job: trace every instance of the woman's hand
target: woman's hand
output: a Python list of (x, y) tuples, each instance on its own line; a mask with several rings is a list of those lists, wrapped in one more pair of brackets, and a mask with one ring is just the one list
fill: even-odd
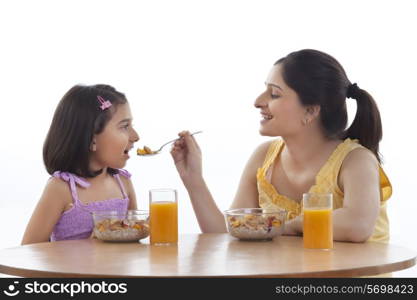
[(175, 142), (172, 147), (171, 154), (173, 158), (178, 172), (187, 190), (200, 227), (202, 231), (207, 233), (220, 232), (227, 232), (222, 212), (218, 208), (202, 176), (202, 157), (200, 148), (194, 138), (187, 130), (179, 133), (180, 139)]
[(194, 181), (202, 179), (202, 156), (200, 148), (193, 136), (191, 136), (189, 131), (183, 131), (179, 133), (180, 139), (175, 142), (171, 150), (171, 154), (173, 158), (178, 172), (182, 180), (186, 186)]

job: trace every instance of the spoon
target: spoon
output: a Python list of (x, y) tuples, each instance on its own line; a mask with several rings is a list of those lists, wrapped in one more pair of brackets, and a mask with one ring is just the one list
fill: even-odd
[[(167, 142), (161, 146), (158, 150), (152, 150), (148, 147), (146, 146), (145, 145), (143, 149), (138, 148), (137, 153), (137, 155), (142, 156), (152, 156), (160, 153), (163, 148), (167, 145), (180, 139), (181, 138), (177, 138)], [(193, 133), (190, 135), (192, 136), (196, 134), (202, 133), (202, 131), (198, 131)]]

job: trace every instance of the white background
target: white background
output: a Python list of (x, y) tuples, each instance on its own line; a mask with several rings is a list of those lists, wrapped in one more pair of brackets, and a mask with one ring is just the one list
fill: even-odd
[[(1, 152), (0, 248), (11, 247), (19, 244), (27, 222), (38, 200), (48, 178), (42, 162), (42, 145), (58, 101), (71, 86), (78, 83), (88, 84), (109, 83), (127, 95), (141, 139), (137, 146), (145, 144), (154, 148), (172, 138), (182, 129), (205, 131), (196, 137), (203, 148), (205, 177), (220, 209), (227, 209), (233, 198), (242, 169), (255, 147), (267, 138), (258, 136), (259, 114), (253, 106), (254, 99), (262, 90), (269, 69), (276, 60), (292, 51), (308, 48), (320, 49), (336, 57), (345, 68), (350, 80), (371, 93), (379, 105), (384, 127), (384, 137), (380, 147), (385, 161), (384, 167), (392, 182), (394, 193), (389, 202), (389, 215), (391, 223), (391, 243), (417, 250), (415, 231), (417, 227), (415, 186), (417, 161), (415, 147), (416, 114), (417, 108), (416, 90), (417, 48), (414, 42), (417, 25), (413, 1), (160, 1), (16, 1), (1, 1), (0, 8), (0, 54)], [(178, 177), (167, 148), (162, 155), (146, 158), (132, 157), (126, 167), (132, 174), (140, 208), (147, 208), (148, 189), (160, 187), (178, 188), (180, 205), (180, 233), (200, 232), (187, 196)], [(417, 267), (396, 274), (417, 277)], [(350, 111), (354, 113), (354, 108), (349, 101)]]

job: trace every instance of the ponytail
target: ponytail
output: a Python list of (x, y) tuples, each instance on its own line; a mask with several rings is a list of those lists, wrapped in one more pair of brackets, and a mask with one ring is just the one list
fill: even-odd
[(370, 94), (366, 91), (358, 87), (356, 83), (349, 86), (346, 97), (355, 99), (357, 102), (357, 109), (355, 117), (350, 127), (345, 132), (345, 138), (358, 139), (360, 144), (372, 151), (380, 163), (381, 160), (379, 152), (379, 143), (382, 137), (382, 126), (380, 114), (376, 103)]
[[(320, 105), (320, 118), (325, 136), (331, 139), (343, 139), (350, 138), (359, 140), (360, 144), (372, 151), (380, 163), (379, 144), (382, 137), (382, 125), (379, 111), (373, 98), (366, 91), (359, 88), (356, 83), (351, 84), (342, 66), (335, 58), (321, 51), (310, 49), (306, 49), (294, 52), (278, 60), (275, 65), (280, 64), (282, 67), (282, 73), (285, 83), (296, 92), (302, 105), (307, 106)], [(354, 98), (357, 102), (357, 110), (356, 115), (350, 127), (346, 130), (348, 118), (346, 104), (346, 98)]]

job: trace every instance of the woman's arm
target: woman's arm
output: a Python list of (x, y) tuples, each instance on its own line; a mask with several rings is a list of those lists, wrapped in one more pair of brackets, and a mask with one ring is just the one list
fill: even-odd
[(206, 184), (202, 174), (202, 157), (200, 148), (193, 136), (192, 137), (188, 131), (179, 132), (180, 139), (175, 142), (171, 151), (174, 162), (181, 179), (182, 180), (191, 200), (192, 205), (198, 221), (201, 231), (205, 233), (220, 232), (227, 232), (224, 219), (221, 211), (218, 208)]
[(56, 178), (51, 178), (48, 182), (42, 195), (33, 213), (27, 226), (21, 242), (21, 245), (44, 242), (48, 242), (54, 227), (68, 203), (72, 203), (71, 195), (67, 184)]
[(344, 160), (339, 176), (339, 185), (344, 194), (344, 203), (342, 208), (335, 210), (333, 214), (334, 224), (334, 239), (340, 241), (363, 242), (367, 240), (372, 234), (379, 214), (380, 202), (381, 197), (380, 192), (379, 164), (375, 156), (368, 149), (355, 149)]
[[(202, 174), (202, 164), (201, 151), (193, 136), (190, 136), (189, 132), (182, 132), (178, 135), (182, 138), (176, 142), (171, 151), (176, 167), (185, 186), (189, 194), (193, 208), (197, 218), (201, 231), (206, 233), (213, 232), (227, 232), (223, 214), (217, 206), (206, 184)], [(265, 144), (257, 149), (249, 161), (242, 175), (237, 193), (231, 208), (248, 207), (258, 207), (257, 200), (258, 196), (256, 184), (256, 173), (257, 167), (261, 164), (268, 145)]]
[[(368, 149), (355, 149), (345, 159), (339, 174), (338, 182), (339, 186), (344, 193), (343, 207), (333, 211), (333, 232), (334, 240), (352, 242), (364, 242), (372, 235), (379, 212), (380, 202), (379, 163), (373, 154)], [(286, 223), (286, 234), (301, 234), (303, 231), (303, 226), (302, 215)]]

